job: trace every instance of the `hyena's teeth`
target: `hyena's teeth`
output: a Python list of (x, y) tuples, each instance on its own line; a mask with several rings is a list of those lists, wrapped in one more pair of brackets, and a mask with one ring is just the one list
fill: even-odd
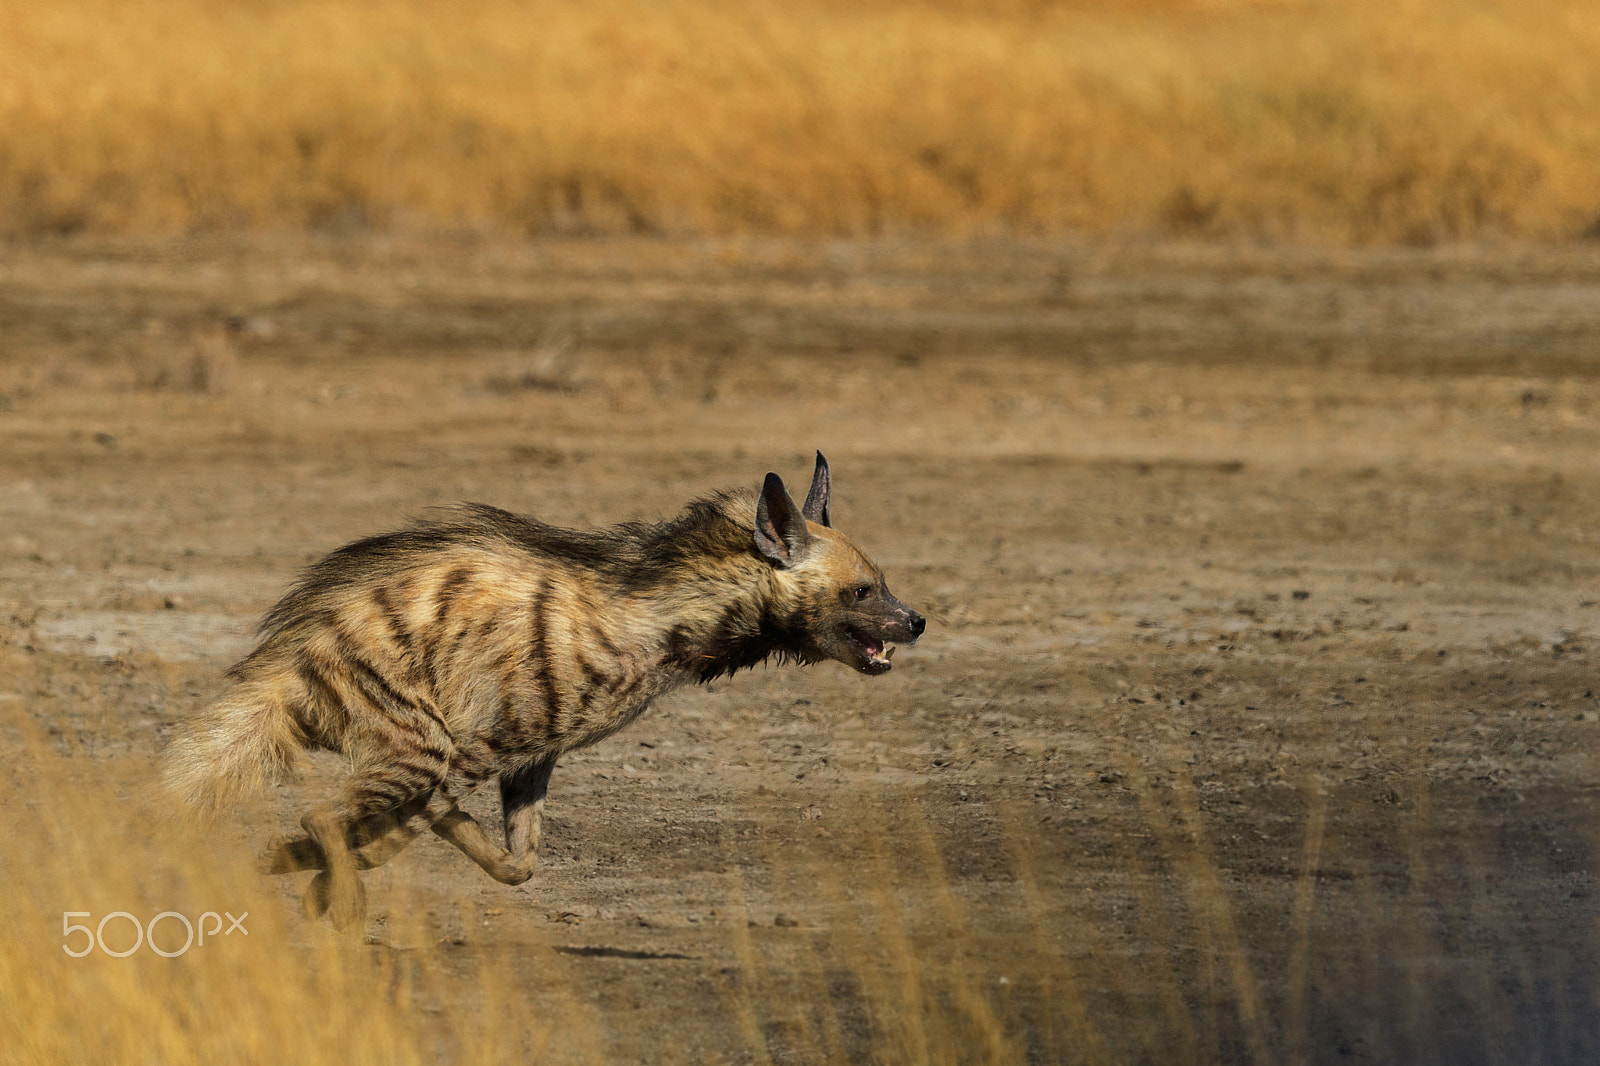
[(884, 650), (882, 657), (886, 660), (890, 660), (893, 658), (897, 645), (887, 645)]

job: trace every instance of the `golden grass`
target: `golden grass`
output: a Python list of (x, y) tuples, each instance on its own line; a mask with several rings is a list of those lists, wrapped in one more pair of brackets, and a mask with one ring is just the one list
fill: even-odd
[[(70, 1064), (338, 1063), (342, 1064), (694, 1062), (688, 1038), (705, 1038), (705, 1021), (683, 1018), (674, 1031), (686, 1044), (638, 1046), (639, 1035), (620, 1031), (594, 1003), (604, 978), (575, 973), (547, 941), (497, 942), (490, 924), (463, 899), (458, 922), (430, 911), (413, 890), (394, 884), (373, 899), (383, 932), (366, 940), (344, 937), (299, 914), (271, 881), (254, 872), (250, 845), (225, 826), (200, 836), (152, 814), (139, 783), (144, 771), (103, 755), (70, 734), (48, 735), (19, 717), (0, 723), (16, 754), (0, 776), (0, 807), (11, 824), (0, 847), (0, 894), (8, 903), (0, 975), (0, 1063)], [(746, 924), (743, 882), (729, 873), (729, 919), (707, 934), (728, 943), (737, 962), (723, 994), (751, 1062), (1003, 1063), (1017, 1062), (1016, 1012), (1002, 1019), (994, 979), (974, 972), (966, 957), (989, 949), (942, 880), (934, 883), (932, 914), (916, 914), (921, 878), (942, 868), (933, 842), (922, 829), (906, 854), (882, 849), (867, 867), (853, 872), (825, 871), (823, 857), (807, 853), (791, 871), (807, 885), (795, 897), (810, 907), (821, 884), (826, 925), (756, 942)], [(151, 919), (171, 911), (201, 928), (206, 911), (239, 916), (246, 931), (187, 943), (182, 919)], [(863, 818), (882, 823), (881, 802), (857, 796)], [(153, 930), (142, 943), (129, 920), (120, 911)], [(97, 942), (66, 923), (98, 930)], [(1047, 929), (1034, 927), (1029, 940), (1049, 939)], [(835, 983), (848, 974), (843, 999)]]
[[(405, 1065), (436, 1062), (441, 1042), (465, 1058), (479, 1052), (485, 1061), (508, 1061), (527, 1038), (548, 1040), (551, 1024), (535, 1015), (520, 1017), (517, 1030), (482, 1021), (504, 1003), (468, 1006), (484, 989), (438, 1001), (432, 1013), (417, 1012), (416, 971), (427, 966), (431, 938), (418, 936), (421, 953), (389, 954), (328, 936), (287, 909), (269, 885), (252, 873), (248, 854), (237, 845), (169, 837), (98, 780), (93, 761), (47, 756), (14, 769), (0, 789), (0, 805), (18, 824), (5, 843), (0, 881), (8, 906), (5, 952), (0, 952), (0, 1061), (21, 1063), (172, 1064), (328, 1062)], [(143, 944), (122, 911), (144, 924), (168, 910), (215, 934), (230, 927), (224, 919), (214, 931), (202, 914), (227, 911), (247, 930), (188, 942), (182, 921), (163, 918)], [(114, 958), (96, 946), (81, 958), (69, 955), (92, 943), (80, 930), (64, 936), (65, 922), (100, 929), (104, 948), (130, 954)], [(152, 941), (166, 952), (183, 952), (169, 959), (150, 949)]]
[[(633, 1033), (601, 1000), (616, 974), (571, 964), (527, 924), (513, 943), (470, 897), (471, 870), (430, 905), (410, 878), (396, 877), (374, 893), (373, 906), (388, 913), (378, 945), (344, 938), (303, 917), (251, 864), (250, 847), (229, 832), (198, 839), (156, 824), (134, 803), (143, 769), (101, 752), (87, 732), (44, 733), (19, 715), (0, 722), (12, 755), (0, 771), (0, 807), (9, 821), (0, 846), (0, 898), (6, 900), (0, 980), (0, 1064), (338, 1063), (342, 1064), (695, 1062), (708, 1043), (750, 1063), (945, 1064), (1322, 1061), (1336, 1033), (1398, 996), (1405, 1010), (1379, 1012), (1402, 1030), (1374, 1033), (1376, 1055), (1426, 1047), (1436, 1024), (1427, 1008), (1439, 992), (1418, 968), (1444, 948), (1419, 927), (1431, 909), (1421, 887), (1384, 900), (1352, 851), (1333, 863), (1358, 866), (1353, 927), (1369, 935), (1353, 947), (1330, 921), (1320, 875), (1331, 821), (1327, 795), (1308, 786), (1303, 845), (1277, 903), (1244, 891), (1224, 869), (1180, 751), (1165, 752), (1167, 786), (1150, 781), (1126, 748), (1120, 753), (1130, 792), (1114, 855), (1083, 859), (1103, 866), (1106, 899), (1051, 890), (1060, 853), (1036, 836), (1037, 812), (1022, 801), (996, 804), (994, 828), (1005, 871), (998, 880), (959, 880), (928, 816), (908, 796), (856, 785), (835, 795), (835, 819), (861, 842), (843, 858), (836, 838), (808, 835), (786, 820), (756, 871), (728, 865), (722, 917), (700, 928), (691, 950), (722, 983), (694, 1016), (664, 1017), (656, 1034)], [(143, 947), (124, 958), (67, 955), (84, 934), (62, 935), (65, 911), (90, 927), (115, 910), (146, 920), (161, 911), (247, 913), (248, 936), (222, 937), (169, 959)], [(1487, 977), (1469, 1000), (1506, 1049), (1517, 1042), (1517, 1009)], [(756, 893), (803, 916), (798, 929), (756, 928), (747, 898)], [(1419, 857), (1427, 816), (1421, 805), (1398, 840)], [(113, 951), (132, 946), (132, 926), (117, 918), (102, 933)], [(1564, 979), (1561, 966), (1524, 959), (1524, 980)], [(1485, 891), (1477, 928), (1502, 928), (1500, 905)], [(1583, 1020), (1554, 1014), (1553, 1040), (1586, 1033)], [(175, 952), (184, 937), (170, 919), (159, 932), (162, 949)], [(1337, 1017), (1308, 1025), (1308, 997)], [(973, 848), (984, 836), (969, 827), (955, 847)]]
[(0, 229), (15, 234), (76, 231), (167, 232), (210, 227), (457, 227), (496, 232), (780, 233), (784, 234), (1178, 232), (1340, 242), (1412, 242), (1500, 236), (1559, 240), (1596, 226), (1600, 203), (1600, 6), (1578, 0), (1090, 0), (1073, 3), (907, 0), (861, 5), (828, 0), (369, 1), (26, 1), (0, 6)]

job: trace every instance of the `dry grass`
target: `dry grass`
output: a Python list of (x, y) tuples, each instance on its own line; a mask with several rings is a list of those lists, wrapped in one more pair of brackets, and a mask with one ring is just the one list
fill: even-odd
[[(0, 788), (0, 806), (23, 824), (6, 842), (0, 876), (9, 909), (4, 952), (0, 952), (0, 1061), (22, 1063), (159, 1063), (170, 1064), (308, 1062), (403, 1064), (436, 1062), (441, 1047), (475, 1061), (509, 1061), (529, 1042), (548, 1041), (552, 1026), (535, 1015), (521, 1017), (518, 1029), (480, 1023), (480, 1010), (492, 1017), (506, 1006), (483, 995), (493, 982), (445, 1002), (430, 998), (431, 982), (418, 986), (416, 973), (428, 965), (430, 938), (417, 936), (422, 952), (387, 952), (323, 935), (287, 909), (272, 888), (252, 873), (248, 854), (236, 845), (171, 837), (133, 809), (128, 793), (112, 796), (92, 759), (79, 752), (74, 760), (51, 754), (13, 764)], [(82, 931), (63, 937), (64, 921), (95, 927), (116, 911), (146, 922), (164, 910), (179, 913), (214, 936), (184, 949), (186, 930), (179, 919), (164, 918), (142, 945), (127, 918), (110, 918), (100, 930), (106, 949), (132, 953), (113, 958), (97, 947), (79, 959), (70, 956), (90, 942)], [(200, 916), (221, 911), (242, 919), (243, 932), (222, 935)], [(151, 950), (151, 943), (179, 955), (169, 959)], [(32, 747), (47, 753), (53, 745), (41, 737)]]
[[(144, 768), (100, 752), (90, 732), (44, 732), (20, 715), (0, 723), (13, 756), (0, 776), (0, 805), (10, 824), (0, 847), (0, 893), (8, 903), (0, 968), (0, 1061), (42, 1066), (71, 1063), (519, 1063), (698, 1062), (711, 1041), (731, 1060), (775, 1066), (792, 1063), (946, 1064), (1326, 1061), (1336, 1045), (1308, 1025), (1308, 997), (1340, 1027), (1373, 1016), (1372, 1054), (1428, 1062), (1438, 995), (1462, 993), (1497, 1042), (1482, 1061), (1583, 1061), (1556, 1050), (1582, 1039), (1583, 1020), (1559, 1016), (1541, 1055), (1518, 1059), (1516, 1009), (1495, 986), (1451, 990), (1425, 971), (1445, 947), (1428, 933), (1431, 881), (1418, 869), (1428, 828), (1424, 788), (1397, 841), (1413, 852), (1412, 892), (1380, 900), (1351, 840), (1329, 839), (1329, 797), (1308, 787), (1302, 843), (1288, 892), (1250, 893), (1222, 865), (1214, 843), (1216, 817), (1204, 812), (1178, 749), (1163, 753), (1165, 784), (1150, 779), (1124, 748), (1128, 793), (1117, 854), (1101, 858), (1111, 876), (1103, 893), (1061, 893), (1058, 851), (1036, 834), (1037, 810), (1002, 801), (994, 822), (1000, 876), (974, 881), (952, 872), (982, 832), (940, 845), (938, 824), (907, 795), (859, 786), (836, 795), (837, 817), (864, 844), (843, 857), (836, 840), (774, 825), (770, 849), (753, 871), (727, 860), (725, 908), (695, 939), (697, 957), (726, 959), (698, 1016), (665, 1019), (653, 1037), (630, 1032), (605, 1010), (603, 993), (616, 974), (572, 964), (541, 934), (505, 942), (464, 883), (430, 904), (405, 877), (376, 895), (381, 935), (366, 942), (347, 940), (300, 916), (275, 885), (253, 873), (249, 849), (231, 832), (198, 840), (149, 819), (136, 799)], [(117, 910), (147, 921), (158, 912), (246, 914), (248, 937), (232, 934), (168, 959), (143, 946), (126, 957), (69, 957), (85, 934), (62, 935), (65, 911), (90, 927)], [(1360, 943), (1352, 945), (1332, 926), (1323, 862), (1358, 866)], [(747, 900), (757, 893), (800, 916), (794, 929), (757, 929)], [(132, 926), (117, 918), (101, 934), (112, 951), (133, 944)], [(169, 952), (183, 944), (181, 925), (168, 919), (157, 942)], [(1525, 980), (1572, 977), (1529, 957)], [(1508, 919), (1484, 892), (1483, 928), (1501, 928)]]
[[(13, 762), (0, 783), (0, 808), (17, 821), (0, 852), (0, 886), (10, 910), (0, 962), (0, 1062), (29, 1063), (357, 1063), (531, 1062), (697, 1061), (687, 1045), (637, 1047), (635, 1035), (616, 1032), (593, 1004), (600, 979), (576, 979), (549, 943), (498, 944), (464, 902), (459, 922), (429, 911), (402, 887), (383, 896), (382, 934), (353, 941), (305, 919), (252, 866), (250, 851), (231, 832), (199, 838), (141, 810), (139, 787), (108, 787), (105, 762), (77, 744), (13, 720), (5, 732), (31, 754)], [(919, 877), (940, 869), (940, 856), (924, 830), (903, 855), (885, 851), (857, 874), (824, 873), (823, 856), (809, 855), (792, 872), (823, 888), (831, 928), (756, 945), (745, 923), (744, 885), (730, 873), (729, 919), (716, 934), (729, 940), (739, 966), (726, 971), (725, 1004), (738, 1019), (748, 1061), (1006, 1064), (1020, 1060), (1019, 1023), (1040, 1024), (1054, 1007), (1036, 1000), (1007, 1010), (993, 977), (975, 973), (967, 958), (996, 954), (972, 929), (946, 884), (934, 884), (932, 913), (915, 914)], [(219, 936), (200, 919), (208, 911), (240, 917), (246, 932)], [(184, 925), (160, 912), (181, 914), (214, 935), (185, 949)], [(1046, 927), (1028, 931), (1034, 960), (1053, 938)], [(858, 797), (863, 817), (882, 823), (881, 804)], [(130, 922), (120, 911), (157, 930), (141, 943)], [(99, 944), (64, 923), (99, 928)]]
[(24, 3), (0, 8), (0, 230), (16, 233), (176, 231), (199, 227), (463, 227), (488, 231), (847, 234), (910, 232), (1179, 232), (1341, 242), (1419, 242), (1504, 235), (1536, 239), (1567, 238), (1600, 225), (1600, 7), (1574, 0), (1124, 0), (995, 3), (678, 0), (309, 2), (305, 0)]

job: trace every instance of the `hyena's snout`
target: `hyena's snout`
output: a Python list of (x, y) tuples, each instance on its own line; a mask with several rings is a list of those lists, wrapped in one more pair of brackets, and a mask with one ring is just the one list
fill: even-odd
[(925, 617), (891, 596), (885, 596), (881, 609), (861, 617), (847, 628), (849, 643), (856, 654), (847, 660), (863, 672), (872, 675), (888, 672), (896, 644), (915, 644), (926, 628)]
[(926, 629), (926, 620), (924, 616), (892, 596), (889, 599), (889, 608), (885, 635), (886, 639), (897, 643), (914, 644)]

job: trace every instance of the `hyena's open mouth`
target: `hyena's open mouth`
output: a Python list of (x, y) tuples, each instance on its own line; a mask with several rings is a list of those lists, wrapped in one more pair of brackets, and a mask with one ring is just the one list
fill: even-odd
[(892, 646), (886, 646), (884, 641), (865, 633), (851, 626), (847, 631), (848, 638), (860, 653), (863, 660), (862, 671), (869, 674), (880, 674), (889, 671), (892, 665), (890, 661), (894, 650)]

